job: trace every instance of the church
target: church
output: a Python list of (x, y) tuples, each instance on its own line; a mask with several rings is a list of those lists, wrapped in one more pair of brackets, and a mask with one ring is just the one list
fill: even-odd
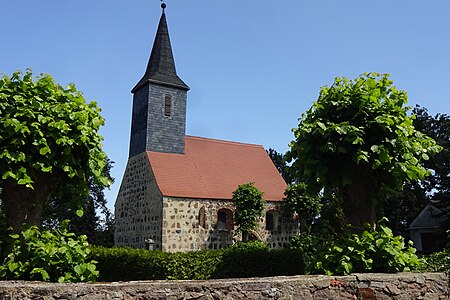
[(186, 135), (186, 113), (188, 86), (177, 74), (167, 24), (165, 11), (166, 5), (162, 3), (162, 12), (145, 74), (132, 90), (133, 98), (130, 145), (128, 161), (115, 204), (115, 245), (143, 248), (151, 241), (153, 249), (171, 252), (210, 249), (220, 249), (239, 241), (240, 235), (236, 234), (232, 193), (240, 184), (254, 182), (256, 187), (262, 191), (266, 204), (264, 215), (260, 218), (258, 229), (250, 232), (250, 237), (265, 242), (271, 247), (277, 248), (287, 244), (290, 236), (298, 231), (297, 223), (292, 213), (283, 207), (283, 200), (286, 184), (262, 146)]

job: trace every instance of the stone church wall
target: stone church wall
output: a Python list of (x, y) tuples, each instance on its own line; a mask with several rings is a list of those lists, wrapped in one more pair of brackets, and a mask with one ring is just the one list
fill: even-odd
[[(199, 250), (206, 249), (220, 249), (232, 244), (240, 240), (240, 235), (236, 234), (236, 227), (233, 220), (234, 212), (234, 206), (231, 200), (192, 199), (184, 198), (176, 198), (164, 197), (163, 202), (162, 250), (170, 252)], [(281, 247), (287, 244), (291, 235), (297, 232), (297, 221), (293, 219), (292, 214), (283, 210), (281, 202), (268, 202), (265, 211), (274, 215), (273, 226), (273, 230), (266, 230), (266, 223), (265, 216), (259, 219), (260, 224), (259, 229), (250, 233), (250, 237), (261, 240), (268, 243), (272, 247), (276, 248)]]
[(162, 196), (157, 185), (146, 153), (142, 153), (129, 159), (115, 205), (115, 216), (116, 220), (115, 241), (115, 246), (128, 246), (138, 248), (144, 248), (146, 239), (152, 239), (155, 244), (155, 249), (161, 249), (162, 209)]

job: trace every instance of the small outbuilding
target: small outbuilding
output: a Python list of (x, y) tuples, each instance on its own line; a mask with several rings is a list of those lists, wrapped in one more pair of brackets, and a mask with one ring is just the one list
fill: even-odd
[(426, 254), (442, 250), (446, 245), (446, 233), (444, 225), (448, 220), (448, 216), (444, 214), (441, 210), (432, 204), (428, 204), (414, 220), (409, 227), (411, 240), (413, 241), (414, 245), (418, 252)]

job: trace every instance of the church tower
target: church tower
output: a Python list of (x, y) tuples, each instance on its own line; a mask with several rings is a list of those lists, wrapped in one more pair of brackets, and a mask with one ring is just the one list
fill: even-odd
[(129, 158), (147, 151), (184, 154), (185, 144), (186, 110), (187, 92), (190, 88), (177, 76), (168, 30), (165, 12), (166, 3), (162, 3), (162, 13), (150, 57), (145, 73), (141, 79), (132, 90), (133, 96), (133, 106), (130, 145)]
[(264, 239), (274, 247), (281, 247), (289, 236), (295, 233), (296, 223), (283, 219), (282, 202), (286, 184), (280, 175), (262, 146), (185, 135), (186, 121), (186, 101), (189, 88), (177, 75), (167, 26), (165, 11), (166, 4), (162, 3), (162, 12), (148, 64), (143, 76), (133, 89), (133, 106), (129, 157), (115, 204), (115, 246), (123, 246), (168, 251), (188, 251), (202, 249), (220, 249), (235, 242), (232, 193), (238, 185), (252, 181), (263, 192), (268, 203), (266, 211), (266, 225), (254, 236)]
[(149, 159), (150, 153), (168, 155), (185, 153), (186, 104), (189, 87), (177, 76), (168, 30), (165, 12), (166, 4), (161, 3), (162, 11), (149, 61), (144, 75), (132, 90), (133, 96), (133, 105), (129, 156), (126, 168), (115, 204), (115, 216), (116, 220), (115, 235), (115, 245), (143, 248), (148, 241), (152, 241), (154, 249), (162, 250), (163, 240), (163, 197), (157, 185)]

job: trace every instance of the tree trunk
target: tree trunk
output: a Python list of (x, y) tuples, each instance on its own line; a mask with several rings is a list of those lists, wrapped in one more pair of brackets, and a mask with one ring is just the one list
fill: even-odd
[(18, 185), (15, 180), (9, 179), (3, 182), (2, 199), (5, 213), (6, 225), (12, 227), (14, 233), (20, 232), (23, 224), (40, 226), (44, 205), (49, 195), (52, 184), (51, 176), (41, 172), (40, 171), (39, 176), (35, 176), (33, 185), (35, 189), (28, 188), (23, 185)]
[(370, 175), (370, 170), (361, 166), (360, 166), (350, 171), (352, 175), (352, 183), (343, 188), (344, 199), (343, 207), (347, 223), (351, 224), (357, 229), (361, 229), (367, 223), (373, 227), (376, 220), (375, 210), (376, 202), (373, 195), (374, 187), (373, 181)]

